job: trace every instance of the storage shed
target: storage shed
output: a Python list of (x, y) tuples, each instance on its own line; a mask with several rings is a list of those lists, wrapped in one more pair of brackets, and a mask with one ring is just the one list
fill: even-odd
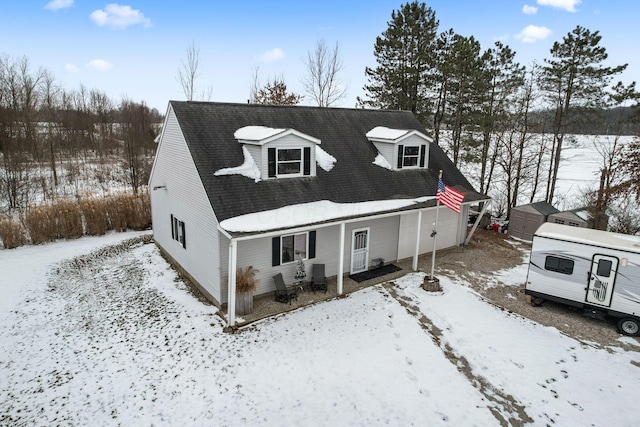
[(547, 202), (542, 201), (516, 207), (512, 209), (509, 219), (508, 234), (514, 237), (529, 241), (531, 241), (534, 233), (540, 225), (547, 221), (548, 217), (553, 214), (559, 213), (560, 211)]
[(589, 217), (585, 211), (580, 209), (574, 209), (576, 210), (571, 210), (554, 213), (549, 215), (547, 222), (572, 226), (586, 228), (588, 227), (588, 221)]

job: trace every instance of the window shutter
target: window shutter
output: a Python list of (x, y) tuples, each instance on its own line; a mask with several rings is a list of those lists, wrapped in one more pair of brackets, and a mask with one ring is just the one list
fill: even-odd
[(312, 259), (316, 257), (316, 231), (315, 230), (309, 232), (309, 248), (308, 259)]
[(171, 233), (172, 239), (175, 239), (176, 234), (174, 224), (174, 217), (171, 213), (170, 218), (171, 216)]
[(309, 147), (304, 147), (304, 155), (303, 174), (306, 175), (310, 175), (311, 173), (311, 148)]
[(182, 232), (182, 236), (181, 234), (182, 240), (182, 244), (184, 249), (186, 249), (186, 239), (185, 228), (185, 224), (186, 223), (182, 222), (180, 224)]
[(421, 145), (420, 154), (420, 167), (425, 167), (425, 161), (426, 145)]
[(397, 168), (397, 169), (401, 169), (402, 168), (403, 156), (404, 146), (399, 144), (398, 149)]
[(268, 177), (275, 177), (276, 175), (276, 149), (274, 148), (268, 148)]
[(272, 238), (272, 266), (276, 266), (280, 265), (280, 258), (281, 260), (280, 253), (280, 237), (278, 236)]

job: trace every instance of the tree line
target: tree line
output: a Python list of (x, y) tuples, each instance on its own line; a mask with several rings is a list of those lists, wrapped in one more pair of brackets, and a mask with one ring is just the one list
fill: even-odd
[[(515, 51), (499, 41), (485, 50), (473, 36), (464, 36), (450, 29), (440, 32), (436, 13), (424, 3), (413, 1), (393, 11), (386, 30), (375, 39), (374, 50), (377, 66), (364, 69), (368, 82), (363, 88), (366, 95), (358, 100), (360, 107), (410, 110), (432, 131), (435, 142), (443, 146), (457, 166), (468, 162), (479, 166), (479, 191), (486, 194), (497, 184), (494, 180), (499, 170), (506, 178), (499, 184), (504, 187), (506, 211), (519, 204), (526, 183), (532, 201), (537, 196), (551, 204), (557, 199), (556, 186), (563, 150), (570, 141), (570, 134), (606, 120), (608, 133), (616, 138), (613, 146), (601, 147), (603, 159), (602, 184), (596, 193), (590, 195), (598, 215), (602, 215), (615, 199), (640, 194), (637, 144), (621, 145), (617, 138), (629, 130), (630, 122), (639, 123), (638, 94), (634, 82), (627, 85), (612, 80), (626, 69), (627, 65), (605, 66), (608, 57), (599, 32), (578, 26), (552, 45), (549, 57), (541, 64), (521, 65), (515, 59)], [(620, 108), (632, 105), (633, 109)]]
[(85, 178), (80, 174), (87, 174), (106, 191), (113, 186), (129, 186), (135, 195), (146, 184), (155, 148), (154, 139), (158, 133), (162, 118), (158, 111), (150, 108), (143, 102), (136, 102), (125, 97), (116, 102), (100, 91), (82, 86), (76, 90), (64, 89), (49, 70), (43, 68), (33, 69), (27, 57), (15, 58), (0, 56), (0, 169), (0, 200), (5, 209), (24, 209), (31, 205), (71, 193), (76, 195), (83, 190)]

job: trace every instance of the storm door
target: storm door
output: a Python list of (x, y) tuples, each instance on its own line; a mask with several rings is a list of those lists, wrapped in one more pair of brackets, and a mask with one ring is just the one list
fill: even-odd
[(367, 271), (369, 250), (369, 228), (363, 228), (361, 229), (356, 229), (352, 231), (352, 241), (351, 264), (350, 274), (354, 274), (365, 271)]

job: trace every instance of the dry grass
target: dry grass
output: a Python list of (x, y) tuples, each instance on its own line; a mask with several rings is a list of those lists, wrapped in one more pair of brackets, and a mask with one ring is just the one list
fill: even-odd
[(57, 237), (67, 239), (75, 239), (81, 237), (83, 234), (83, 229), (82, 214), (79, 205), (69, 200), (58, 200), (52, 207), (52, 209), (56, 214), (58, 230)]
[(136, 195), (126, 193), (123, 193), (112, 196), (106, 207), (109, 218), (110, 228), (117, 231), (124, 231), (128, 229), (141, 230), (147, 229), (151, 224), (150, 199), (147, 193)]
[(32, 244), (39, 244), (53, 241), (57, 238), (58, 232), (56, 217), (56, 213), (53, 208), (53, 205), (47, 204), (28, 208), (22, 215), (22, 222), (28, 234)]
[(5, 249), (12, 249), (26, 244), (27, 240), (22, 225), (17, 221), (9, 217), (4, 218), (0, 218), (0, 239)]
[(108, 219), (107, 208), (108, 200), (104, 198), (98, 198), (90, 196), (80, 200), (80, 208), (85, 220), (85, 234), (95, 236), (104, 235), (108, 229)]

